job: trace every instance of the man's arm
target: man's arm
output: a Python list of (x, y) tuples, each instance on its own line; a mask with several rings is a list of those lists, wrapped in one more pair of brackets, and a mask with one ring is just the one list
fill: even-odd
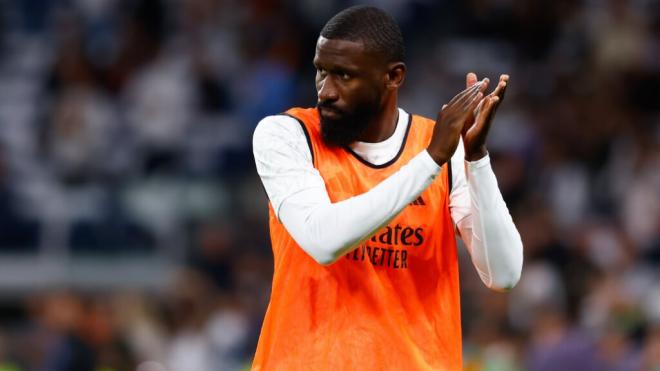
[(321, 264), (330, 264), (354, 248), (362, 241), (386, 224), (428, 187), (441, 170), (425, 150), (394, 174), (367, 192), (340, 202), (331, 203), (322, 178), (313, 165), (307, 142), (300, 126), (294, 119), (286, 116), (270, 116), (261, 121), (254, 132), (253, 148), (257, 169), (275, 212), (296, 242), (313, 258)]
[(465, 244), (480, 278), (488, 288), (500, 291), (508, 290), (518, 282), (522, 268), (523, 254), (521, 238), (514, 224), (499, 190), (495, 176), (490, 165), (490, 160), (488, 156), (473, 162), (464, 161), (464, 152), (461, 144), (452, 158), (453, 188), (450, 197), (450, 210), (459, 235)]
[[(504, 96), (509, 78), (509, 75), (502, 75), (498, 84), (492, 93), (485, 97), (477, 109), (474, 121), (466, 124), (462, 131), (465, 162), (459, 156), (460, 163), (453, 167), (464, 179), (456, 179), (457, 187), (451, 196), (452, 215), (461, 236), (471, 254), (472, 260), (482, 280), (488, 287), (498, 290), (507, 290), (514, 286), (519, 280), (522, 268), (523, 257), (521, 240), (499, 190), (495, 176), (491, 168), (485, 141), (496, 111)], [(466, 83), (468, 88), (476, 84), (477, 78), (473, 72), (466, 75)]]

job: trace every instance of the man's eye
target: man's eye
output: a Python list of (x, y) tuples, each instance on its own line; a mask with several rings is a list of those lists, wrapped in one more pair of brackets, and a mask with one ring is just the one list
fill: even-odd
[(342, 80), (347, 81), (351, 79), (351, 76), (347, 73), (341, 73), (341, 75), (340, 75)]
[(327, 72), (325, 69), (321, 68), (317, 68), (317, 73), (323, 77), (324, 76), (328, 73)]

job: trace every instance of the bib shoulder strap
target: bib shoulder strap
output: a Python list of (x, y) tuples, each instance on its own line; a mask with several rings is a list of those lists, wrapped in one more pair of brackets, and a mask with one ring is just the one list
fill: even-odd
[(311, 155), (313, 166), (317, 169), (318, 154), (317, 152), (320, 139), (320, 125), (318, 111), (316, 108), (306, 108), (294, 107), (281, 114), (294, 118), (300, 125), (305, 135)]

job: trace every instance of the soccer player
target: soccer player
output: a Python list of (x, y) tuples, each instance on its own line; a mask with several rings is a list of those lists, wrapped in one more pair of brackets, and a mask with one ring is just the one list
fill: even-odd
[(336, 14), (321, 30), (313, 62), (316, 68), (317, 108), (292, 108), (285, 113), (264, 118), (254, 131), (253, 148), (257, 169), (269, 198), (270, 230), (274, 261), (272, 292), (253, 363), (253, 370), (461, 370), (460, 310), (456, 234), (464, 241), (481, 280), (493, 290), (508, 290), (517, 283), (522, 267), (522, 244), (497, 185), (484, 142), (497, 107), (504, 95), (509, 76), (502, 75), (495, 90), (485, 96), (488, 80), (477, 81), (475, 73), (467, 74), (467, 88), (441, 108), (436, 121), (406, 112), (397, 105), (397, 93), (405, 78), (404, 49), (400, 28), (388, 13), (374, 7), (356, 6)]

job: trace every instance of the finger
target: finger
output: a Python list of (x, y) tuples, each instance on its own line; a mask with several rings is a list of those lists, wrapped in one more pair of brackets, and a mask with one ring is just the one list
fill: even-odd
[(474, 117), (478, 117), (480, 113), (483, 108), (483, 107), (485, 100), (486, 99), (481, 99), (483, 100), (480, 100), (476, 108), (474, 109), (473, 114)]
[(477, 83), (457, 94), (446, 104), (450, 106), (462, 101), (465, 97), (477, 92), (480, 86), (481, 85)]
[(474, 130), (477, 135), (481, 136), (485, 136), (488, 132), (492, 122), (492, 117), (496, 108), (499, 104), (500, 100), (498, 96), (490, 96), (484, 99), (485, 102), (482, 109), (479, 114), (479, 115), (475, 121)]
[(476, 108), (483, 100), (483, 93), (479, 92), (474, 96), (473, 100), (466, 106), (464, 111), (461, 129), (461, 133), (464, 133), (469, 127), (473, 125), (475, 116), (474, 115)]
[(472, 94), (460, 102), (460, 106), (457, 107), (462, 111), (472, 113), (478, 104), (483, 98), (483, 93), (479, 92), (475, 92), (475, 94)]
[[(489, 81), (486, 77), (481, 83), (480, 87), (475, 91), (473, 91), (461, 98), (462, 106), (463, 108), (467, 108), (473, 105), (477, 96), (479, 96), (479, 100), (482, 98), (489, 82)], [(474, 109), (475, 105), (472, 109)]]
[(483, 94), (482, 92), (478, 92), (471, 101), (469, 101), (465, 108), (471, 115), (473, 114), (476, 108), (483, 100)]
[(468, 88), (467, 88), (459, 93), (451, 99), (448, 105), (452, 105), (472, 93), (478, 91), (478, 89), (482, 87), (483, 82), (479, 82)]
[(496, 112), (499, 105), (504, 98), (505, 93), (508, 85), (506, 81), (500, 81), (500, 82), (494, 92), (489, 95), (490, 96), (499, 98), (498, 99), (495, 105), (490, 113), (490, 117), (492, 117)]
[(474, 138), (479, 142), (483, 137), (484, 131), (489, 120), (487, 118), (492, 108), (492, 101), (490, 95), (483, 100), (484, 103), (481, 110), (474, 120), (473, 124), (463, 130), (462, 135), (464, 136), (468, 134)]
[(500, 92), (497, 94), (496, 94), (499, 98), (500, 101), (504, 99), (504, 97), (508, 84), (507, 82), (504, 82)]
[(507, 86), (507, 82), (501, 80), (498, 84), (494, 91), (489, 95), (492, 96), (497, 96), (501, 99), (502, 99)]
[(492, 115), (493, 111), (500, 99), (496, 96), (492, 96), (487, 98), (481, 113), (481, 117), (485, 120), (481, 120), (485, 122), (490, 121), (488, 120)]
[(441, 109), (442, 110), (444, 110), (448, 105), (449, 104), (444, 104)]
[(498, 95), (500, 98), (500, 102), (504, 97), (504, 95), (507, 85), (508, 87), (509, 75), (505, 74), (501, 74), (503, 75), (500, 75), (500, 79), (498, 85), (498, 89), (502, 83), (503, 84), (505, 85), (494, 95)]
[(485, 93), (489, 85), (490, 81), (488, 78), (484, 78), (480, 83), (480, 85), (478, 89), (481, 93)]
[(464, 109), (471, 106), (476, 96), (480, 94), (480, 100), (483, 96), (483, 94), (487, 87), (489, 82), (487, 78), (472, 86), (477, 88), (475, 90), (471, 90), (464, 95), (461, 96), (455, 103)]
[[(483, 95), (477, 97), (471, 106), (466, 109), (468, 113), (465, 120), (464, 125), (460, 133), (463, 135), (475, 124), (475, 118), (478, 118), (482, 109), (483, 109), (484, 103), (487, 99), (483, 99)], [(476, 103), (476, 106), (473, 104)]]
[(466, 75), (466, 87), (470, 87), (476, 83), (478, 82), (476, 73), (470, 72)]

